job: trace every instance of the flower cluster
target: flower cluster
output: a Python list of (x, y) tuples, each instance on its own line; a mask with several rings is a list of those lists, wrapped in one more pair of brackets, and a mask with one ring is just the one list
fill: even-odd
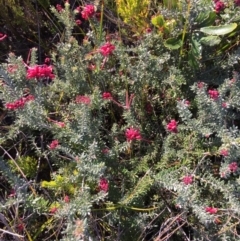
[(177, 128), (177, 124), (176, 120), (171, 120), (167, 125), (167, 130), (171, 132), (176, 133), (178, 132)]
[(79, 95), (75, 97), (77, 98), (75, 99), (76, 103), (88, 105), (92, 102), (91, 101), (90, 97), (86, 96)]
[(193, 180), (193, 177), (190, 175), (183, 177), (182, 182), (186, 185), (192, 184)]
[(240, 0), (235, 0), (234, 2), (236, 6), (240, 6)]
[(224, 10), (225, 6), (224, 2), (223, 2), (219, 0), (214, 0), (215, 4), (215, 9), (216, 13), (219, 13)]
[(217, 100), (219, 96), (219, 92), (218, 91), (214, 89), (213, 90), (209, 89), (211, 90), (208, 90), (208, 93), (211, 99), (216, 100)]
[(59, 144), (58, 140), (54, 140), (50, 143), (49, 148), (52, 150), (56, 149)]
[(236, 172), (238, 170), (238, 166), (236, 162), (233, 162), (229, 164), (228, 167), (231, 172)]
[(106, 179), (103, 177), (102, 177), (99, 182), (99, 183), (98, 187), (100, 191), (108, 192), (109, 186), (107, 179)]
[(83, 10), (81, 14), (83, 19), (87, 20), (94, 15), (95, 11), (95, 9), (94, 5), (86, 5), (83, 9)]
[(229, 154), (228, 150), (227, 149), (223, 149), (219, 151), (220, 155), (224, 156), (228, 156)]
[(104, 56), (106, 57), (107, 56), (111, 55), (114, 50), (115, 50), (115, 46), (108, 42), (99, 48), (99, 52)]
[(15, 110), (21, 108), (23, 108), (27, 102), (31, 101), (35, 99), (33, 95), (29, 95), (26, 97), (22, 97), (19, 99), (13, 102), (6, 103), (6, 105), (5, 105), (7, 109), (11, 110)]
[(138, 129), (135, 129), (131, 127), (127, 129), (125, 133), (125, 134), (127, 141), (137, 140), (141, 140), (142, 138), (140, 133)]
[(102, 94), (102, 98), (106, 100), (112, 100), (113, 98), (111, 94), (112, 93), (106, 92), (105, 92)]
[(48, 65), (50, 66), (43, 64), (45, 65), (36, 65), (32, 67), (28, 67), (27, 72), (27, 79), (31, 79), (35, 78), (39, 79), (40, 78), (48, 78), (52, 80), (55, 76), (52, 72), (53, 72), (53, 70), (52, 66)]
[(216, 214), (218, 211), (218, 209), (213, 207), (206, 207), (205, 210), (206, 212), (212, 214)]

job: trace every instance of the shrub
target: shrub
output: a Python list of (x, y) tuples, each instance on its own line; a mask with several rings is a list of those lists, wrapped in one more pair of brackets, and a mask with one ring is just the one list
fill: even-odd
[[(73, 11), (67, 1), (62, 8), (51, 7), (52, 11), (65, 26), (64, 40), (58, 43), (56, 50), (44, 64), (37, 64), (37, 51), (34, 47), (27, 62), (11, 53), (6, 64), (2, 64), (1, 73), (3, 77), (1, 88), (1, 95), (6, 113), (6, 131), (1, 133), (1, 144), (2, 156), (0, 164), (6, 186), (2, 193), (1, 221), (6, 227), (5, 235), (12, 235), (18, 238), (26, 237), (31, 240), (143, 240), (234, 240), (239, 234), (239, 167), (239, 93), (240, 83), (238, 72), (231, 72), (237, 66), (239, 55), (238, 49), (221, 63), (210, 60), (211, 66), (197, 57), (202, 56), (206, 60), (207, 56), (216, 59), (225, 53), (221, 44), (209, 44), (214, 40), (220, 41), (236, 40), (236, 27), (229, 19), (235, 10), (232, 3), (223, 11), (228, 11), (225, 16), (214, 14), (214, 5), (205, 6), (205, 1), (188, 1), (180, 6), (188, 14), (186, 19), (179, 22), (182, 16), (177, 14), (175, 9), (164, 9), (166, 16), (154, 19), (153, 23), (156, 28), (141, 35), (138, 41), (127, 46), (116, 33), (110, 35), (103, 31), (102, 16), (100, 22), (90, 7), (84, 8), (91, 28), (81, 44), (72, 35), (72, 30), (76, 24), (76, 18), (80, 13), (81, 6)], [(160, 30), (158, 24), (167, 27), (167, 16), (177, 22), (167, 34)], [(221, 75), (216, 83), (214, 75), (211, 79), (204, 71), (211, 71), (214, 65)], [(224, 27), (210, 26), (218, 18)], [(215, 33), (220, 30), (220, 36), (204, 36), (207, 32)], [(203, 9), (208, 9), (207, 15), (202, 14)], [(194, 39), (199, 35), (198, 42)], [(193, 31), (193, 26), (199, 29)], [(223, 32), (229, 35), (225, 38)], [(214, 53), (217, 48), (218, 56)], [(230, 71), (230, 78), (226, 77)]]

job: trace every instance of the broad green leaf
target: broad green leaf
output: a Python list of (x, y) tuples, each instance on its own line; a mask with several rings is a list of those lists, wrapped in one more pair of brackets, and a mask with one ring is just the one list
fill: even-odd
[(193, 34), (190, 41), (191, 43), (191, 49), (192, 53), (196, 58), (200, 58), (201, 56), (202, 51), (202, 47), (200, 41), (200, 36), (198, 34), (194, 34), (194, 36)]
[(236, 23), (233, 23), (225, 25), (217, 26), (204, 27), (200, 29), (201, 32), (211, 35), (224, 35), (230, 33), (235, 29), (236, 29), (237, 25)]
[(182, 45), (182, 40), (179, 38), (171, 38), (167, 39), (164, 43), (164, 46), (170, 49), (174, 49), (172, 50), (180, 48)]
[(192, 50), (188, 52), (188, 62), (191, 67), (195, 69), (198, 69), (199, 68), (199, 64), (196, 57), (193, 52)]
[(151, 19), (151, 23), (156, 27), (160, 27), (164, 26), (165, 21), (163, 15), (155, 15), (157, 16), (153, 16)]
[(207, 14), (203, 14), (207, 17), (205, 18), (201, 21), (198, 21), (199, 25), (198, 23), (198, 27), (203, 27), (210, 26), (215, 22), (216, 16), (217, 16), (215, 12), (208, 12)]
[(217, 36), (209, 36), (205, 37), (202, 37), (200, 41), (203, 45), (209, 46), (213, 46), (217, 45), (221, 42), (221, 38)]

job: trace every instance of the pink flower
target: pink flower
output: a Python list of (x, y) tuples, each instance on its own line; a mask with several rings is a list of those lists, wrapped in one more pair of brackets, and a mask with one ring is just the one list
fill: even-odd
[(207, 207), (206, 206), (205, 211), (211, 214), (216, 214), (218, 211), (218, 209), (213, 207)]
[(83, 9), (82, 13), (81, 14), (83, 19), (87, 20), (88, 19), (93, 16), (95, 12), (95, 8), (94, 5), (86, 5)]
[(153, 113), (153, 108), (150, 102), (147, 102), (145, 106), (145, 109), (148, 114), (149, 114)]
[(197, 85), (198, 88), (201, 89), (204, 87), (204, 82), (198, 82)]
[(220, 150), (220, 155), (224, 156), (228, 156), (229, 154), (228, 150), (227, 149), (224, 149)]
[(78, 25), (81, 25), (82, 23), (83, 22), (79, 19), (78, 19), (74, 22)]
[(70, 201), (70, 199), (68, 195), (65, 195), (64, 197), (64, 201), (65, 203), (69, 203)]
[(5, 40), (3, 39), (7, 38), (7, 35), (5, 34), (0, 33), (0, 41)]
[(233, 162), (229, 164), (228, 167), (231, 172), (236, 172), (238, 170), (238, 166), (236, 162)]
[(125, 133), (125, 134), (127, 141), (137, 140), (141, 140), (142, 138), (140, 133), (138, 129), (135, 129), (131, 127), (127, 129)]
[(9, 64), (7, 68), (8, 73), (13, 73), (17, 71), (18, 70), (18, 66), (16, 65)]
[(81, 12), (81, 9), (78, 5), (78, 8), (77, 6), (75, 10), (78, 14), (79, 13)]
[(48, 65), (49, 63), (50, 65), (51, 59), (47, 57), (47, 58), (44, 59), (44, 63)]
[(108, 148), (104, 148), (102, 151), (102, 153), (107, 154), (109, 153), (109, 149)]
[(59, 4), (57, 4), (56, 7), (57, 11), (60, 12), (63, 10), (62, 6)]
[(96, 65), (92, 63), (90, 63), (87, 68), (92, 71), (96, 69)]
[(176, 133), (178, 132), (177, 128), (177, 124), (176, 119), (175, 121), (174, 119), (170, 121), (167, 125), (167, 130), (171, 132)]
[(108, 42), (99, 48), (99, 52), (104, 56), (108, 56), (115, 50), (115, 46)]
[(218, 1), (217, 3), (216, 1), (215, 8), (216, 13), (218, 13), (222, 11), (223, 9), (224, 11), (225, 6), (224, 2)]
[(107, 179), (106, 179), (103, 177), (102, 177), (99, 182), (99, 183), (98, 187), (100, 191), (102, 191), (107, 192), (109, 188), (109, 185)]
[(50, 208), (49, 212), (52, 214), (55, 214), (57, 212), (58, 208), (57, 207), (54, 207)]
[(11, 189), (10, 192), (11, 193), (7, 196), (10, 197), (15, 197), (16, 195), (16, 193), (15, 189)]
[(110, 92), (105, 92), (102, 94), (102, 98), (106, 100), (112, 100), (113, 98)]
[(219, 96), (219, 92), (218, 91), (214, 89), (215, 90), (208, 90), (208, 93), (211, 99), (217, 100)]
[(50, 143), (49, 148), (52, 150), (56, 149), (59, 144), (58, 140), (54, 140)]
[(58, 127), (63, 128), (65, 127), (65, 123), (63, 122), (58, 122), (56, 121), (55, 123)]
[(78, 103), (88, 105), (92, 102), (91, 101), (90, 97), (86, 96), (83, 96), (80, 95), (76, 96), (76, 103)]
[(185, 99), (184, 103), (187, 107), (190, 106), (190, 101), (186, 100)]
[(192, 184), (193, 180), (193, 177), (190, 175), (183, 177), (182, 182), (186, 185)]
[(223, 102), (222, 105), (223, 108), (227, 108), (228, 106), (229, 105), (225, 102)]

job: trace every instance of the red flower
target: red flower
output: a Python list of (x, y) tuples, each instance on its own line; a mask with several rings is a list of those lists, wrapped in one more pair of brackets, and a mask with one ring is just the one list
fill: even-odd
[(88, 19), (93, 16), (95, 12), (95, 8), (94, 5), (86, 5), (83, 9), (82, 13), (81, 14), (83, 19), (87, 20)]
[(222, 11), (223, 9), (224, 11), (225, 5), (223, 2), (219, 1), (217, 3), (216, 1), (215, 9), (216, 13), (218, 13)]
[(76, 96), (76, 103), (79, 103), (88, 105), (92, 102), (91, 101), (90, 97), (86, 96), (83, 96), (80, 95)]
[(104, 56), (108, 56), (115, 50), (115, 46), (108, 42), (99, 48), (99, 52)]
[(131, 127), (127, 129), (125, 133), (125, 134), (127, 141), (136, 140), (141, 140), (142, 138), (140, 133), (138, 129), (135, 129)]
[(108, 100), (114, 99), (113, 98), (110, 92), (105, 92), (102, 94), (102, 98)]
[(218, 211), (218, 209), (213, 207), (207, 207), (206, 206), (205, 211), (211, 214), (216, 214)]
[(211, 99), (217, 100), (219, 96), (219, 92), (216, 90), (209, 90), (208, 93)]
[(10, 192), (11, 193), (7, 196), (10, 197), (15, 197), (16, 195), (16, 193), (15, 189), (11, 189)]
[(224, 156), (228, 156), (229, 154), (227, 149), (223, 149), (221, 150), (220, 151), (220, 155)]
[(57, 207), (54, 207), (50, 208), (49, 212), (52, 214), (55, 214), (57, 212), (58, 208)]
[(240, 0), (235, 0), (234, 2), (236, 6), (240, 6)]
[(51, 150), (55, 149), (59, 144), (58, 140), (54, 140), (50, 143), (49, 147)]
[(228, 167), (231, 172), (236, 172), (238, 170), (238, 166), (236, 162), (233, 162), (229, 164)]
[(148, 114), (149, 114), (153, 113), (153, 108), (150, 102), (147, 102), (145, 106), (145, 109)]
[(65, 123), (63, 122), (58, 122), (56, 121), (55, 123), (58, 127), (63, 128), (65, 127)]
[(52, 66), (42, 65), (36, 65), (32, 67), (28, 67), (27, 74), (27, 79), (38, 78), (48, 78), (52, 79), (56, 76), (52, 73), (53, 69)]
[(21, 223), (19, 224), (18, 224), (16, 228), (17, 228), (18, 232), (22, 232), (24, 229), (24, 225), (25, 224)]
[(175, 121), (174, 119), (170, 121), (167, 125), (167, 130), (171, 132), (177, 133), (178, 132), (177, 128), (177, 124), (176, 119)]
[(109, 153), (109, 149), (108, 148), (104, 148), (102, 151), (102, 153), (107, 154)]
[(57, 4), (56, 7), (57, 11), (60, 12), (63, 10), (62, 6), (59, 4)]
[(103, 177), (102, 177), (99, 182), (99, 183), (98, 187), (100, 191), (102, 191), (107, 192), (109, 188), (109, 185), (107, 179), (106, 179)]
[(183, 177), (182, 182), (186, 185), (192, 184), (193, 180), (193, 177), (190, 175)]
[(153, 30), (149, 27), (148, 28), (147, 27), (145, 31), (147, 32), (145, 33), (151, 33), (152, 31)]
[(21, 108), (23, 108), (27, 102), (28, 102), (35, 99), (36, 98), (32, 95), (28, 95), (27, 97), (23, 97), (13, 102), (7, 103), (5, 104), (7, 105), (5, 105), (7, 109), (13, 110)]
[(70, 201), (70, 199), (68, 195), (65, 195), (64, 197), (64, 201), (65, 203), (69, 203)]

